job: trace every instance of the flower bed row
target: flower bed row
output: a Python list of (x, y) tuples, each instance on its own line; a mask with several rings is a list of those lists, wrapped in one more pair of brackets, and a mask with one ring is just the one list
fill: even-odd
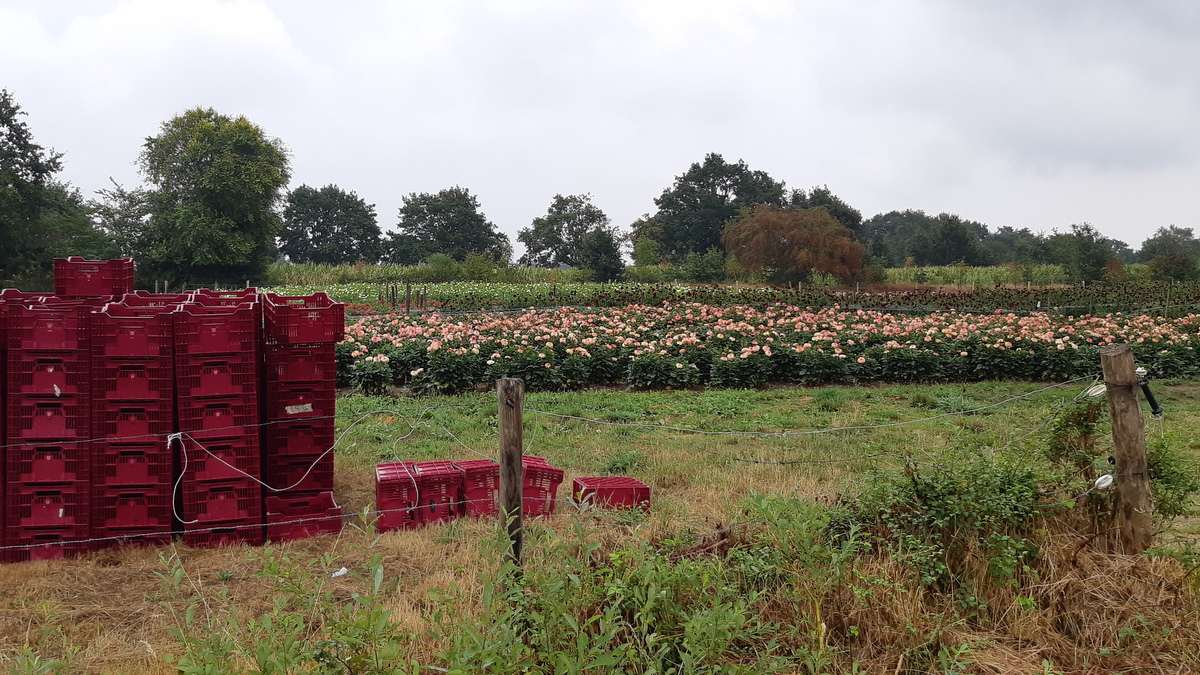
[(625, 385), (637, 388), (754, 387), (772, 383), (820, 384), (837, 383), (975, 381), (991, 379), (1066, 379), (1099, 371), (1097, 350), (1107, 343), (1130, 342), (1140, 362), (1158, 376), (1185, 377), (1200, 376), (1200, 314), (1170, 319), (1144, 315), (1064, 316), (941, 312), (918, 316), (834, 308), (815, 310), (788, 305), (722, 307), (691, 303), (584, 310), (553, 309), (465, 316), (383, 316), (363, 318), (347, 328), (345, 340), (337, 347), (341, 382), (377, 392), (392, 384), (407, 386), (420, 393), (451, 393), (476, 387), (506, 376), (523, 378), (530, 390), (570, 389), (594, 385)]

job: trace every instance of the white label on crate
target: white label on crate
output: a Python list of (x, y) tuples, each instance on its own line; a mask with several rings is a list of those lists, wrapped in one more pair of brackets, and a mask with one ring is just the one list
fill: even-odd
[(61, 390), (57, 384), (55, 384), (51, 386), (53, 386), (53, 390), (56, 397), (61, 397)]
[(58, 518), (61, 519), (64, 517), (65, 512), (65, 508), (60, 508), (58, 512)]
[(286, 406), (285, 410), (288, 415), (294, 415), (304, 413), (309, 413), (313, 412), (313, 407), (311, 403), (307, 403), (305, 404)]

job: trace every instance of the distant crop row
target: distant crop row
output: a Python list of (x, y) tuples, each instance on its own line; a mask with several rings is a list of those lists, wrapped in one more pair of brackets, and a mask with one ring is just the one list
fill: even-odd
[(531, 389), (550, 390), (614, 384), (637, 388), (754, 387), (772, 383), (799, 384), (968, 381), (1019, 378), (1059, 380), (1099, 372), (1098, 348), (1116, 342), (1132, 343), (1140, 363), (1161, 376), (1200, 376), (1200, 313), (1173, 319), (1143, 315), (1090, 316), (936, 313), (920, 315), (833, 309), (811, 310), (789, 305), (720, 307), (690, 302), (653, 307), (641, 306), (589, 310), (563, 309), (476, 315), (466, 319), (451, 315), (366, 317), (348, 327), (344, 341), (337, 346), (341, 381), (377, 393), (391, 384), (407, 386), (418, 392), (457, 392), (485, 385), (500, 377), (521, 377)]
[[(657, 305), (667, 302), (690, 302), (719, 306), (737, 305), (764, 306), (777, 302), (806, 307), (884, 308), (900, 311), (954, 310), (980, 312), (1002, 310), (1023, 312), (1044, 310), (1072, 314), (1142, 311), (1173, 315), (1195, 310), (1200, 304), (1200, 283), (1174, 284), (1133, 283), (1083, 286), (942, 288), (936, 287), (850, 289), (712, 285), (612, 283), (527, 283), (451, 282), (412, 285), (413, 305), (420, 296), (428, 309), (465, 310), (510, 309), (561, 306), (617, 307), (634, 304)], [(294, 294), (324, 290), (342, 301), (370, 307), (376, 311), (403, 308), (403, 286), (390, 288), (387, 284), (353, 283), (278, 286), (271, 290)]]

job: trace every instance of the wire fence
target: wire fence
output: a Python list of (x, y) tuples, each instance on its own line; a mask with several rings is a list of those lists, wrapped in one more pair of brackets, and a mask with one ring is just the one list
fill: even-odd
[[(1046, 385), (984, 405), (912, 419), (881, 423), (796, 429), (754, 430), (717, 430), (647, 422), (625, 422), (558, 413), (525, 406), (524, 411), (535, 416), (596, 426), (633, 428), (705, 437), (780, 439), (792, 437), (807, 437), (908, 427), (997, 409), (1042, 393), (1086, 381), (1099, 382), (1099, 376), (1088, 375)], [(407, 433), (392, 440), (398, 442), (411, 437), (422, 426), (439, 428), (455, 443), (474, 456), (486, 459), (493, 458), (463, 441), (444, 421), (433, 415), (443, 411), (435, 406), (427, 406), (415, 414), (396, 408), (378, 408), (357, 414), (336, 436), (332, 445), (321, 453), (308, 467), (302, 477), (287, 486), (273, 486), (260, 477), (231, 464), (209, 449), (190, 432), (150, 435), (169, 446), (175, 442), (183, 444), (181, 470), (172, 485), (172, 513), (181, 524), (192, 525), (200, 521), (184, 519), (176, 508), (177, 496), (188, 470), (188, 443), (226, 467), (273, 493), (286, 493), (301, 485), (326, 456), (334, 452), (353, 429), (366, 420), (379, 415), (393, 415), (406, 421), (411, 426)], [(896, 455), (895, 451), (880, 451), (845, 457), (776, 458), (766, 459), (729, 454), (723, 458), (733, 462), (779, 466), (820, 465), (861, 462)], [(171, 531), (4, 546), (0, 551), (132, 541), (139, 539), (161, 539), (171, 536)], [(271, 526), (294, 525), (340, 518), (368, 517), (399, 511), (410, 511), (423, 508), (419, 505), (398, 509), (368, 510), (271, 522)], [(225, 525), (209, 528), (187, 528), (186, 534), (261, 528), (267, 524), (261, 522), (244, 525)], [(222, 428), (226, 430), (239, 429), (246, 432), (281, 422), (271, 421)], [(147, 435), (96, 438), (93, 442), (108, 442), (146, 439)], [(329, 419), (336, 416), (325, 415), (290, 419), (285, 422)], [(481, 500), (464, 500), (446, 504), (463, 505)], [(1074, 396), (1077, 400), (1091, 389), (1090, 385)], [(414, 494), (419, 495), (419, 488), (414, 478)], [(559, 502), (574, 504), (569, 499), (563, 498)]]

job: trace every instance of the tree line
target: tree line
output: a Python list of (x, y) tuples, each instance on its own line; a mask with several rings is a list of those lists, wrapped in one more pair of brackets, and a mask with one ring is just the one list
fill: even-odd
[[(388, 262), (402, 264), (454, 261), (480, 265), (508, 265), (512, 258), (512, 243), (484, 213), (477, 197), (462, 186), (405, 195), (393, 230), (383, 232), (374, 206), (353, 191), (335, 185), (287, 187), (291, 177), (289, 154), (283, 143), (243, 116), (229, 116), (208, 108), (194, 108), (165, 122), (142, 143), (137, 164), (144, 183), (134, 189), (115, 184), (88, 199), (60, 178), (63, 155), (38, 145), (13, 94), (0, 89), (0, 280), (7, 284), (47, 277), (51, 258), (63, 255), (134, 256), (148, 278), (193, 283), (260, 279), (267, 264), (279, 260), (328, 264)], [(586, 268), (596, 280), (617, 279), (625, 269), (622, 249), (629, 250), (638, 269), (673, 270), (674, 277), (710, 282), (748, 274), (781, 283), (823, 274), (847, 281), (876, 279), (883, 266), (952, 264), (1057, 263), (1082, 280), (1119, 279), (1123, 262), (1146, 261), (1159, 278), (1190, 279), (1197, 277), (1200, 244), (1189, 227), (1161, 227), (1136, 253), (1127, 244), (1105, 237), (1085, 223), (1046, 235), (1007, 226), (995, 230), (952, 214), (929, 215), (917, 210), (894, 211), (867, 218), (825, 186), (794, 190), (762, 171), (711, 153), (681, 174), (654, 200), (656, 211), (642, 215), (622, 233), (588, 194), (554, 195), (546, 211), (516, 235), (525, 250), (518, 262), (527, 266)]]

